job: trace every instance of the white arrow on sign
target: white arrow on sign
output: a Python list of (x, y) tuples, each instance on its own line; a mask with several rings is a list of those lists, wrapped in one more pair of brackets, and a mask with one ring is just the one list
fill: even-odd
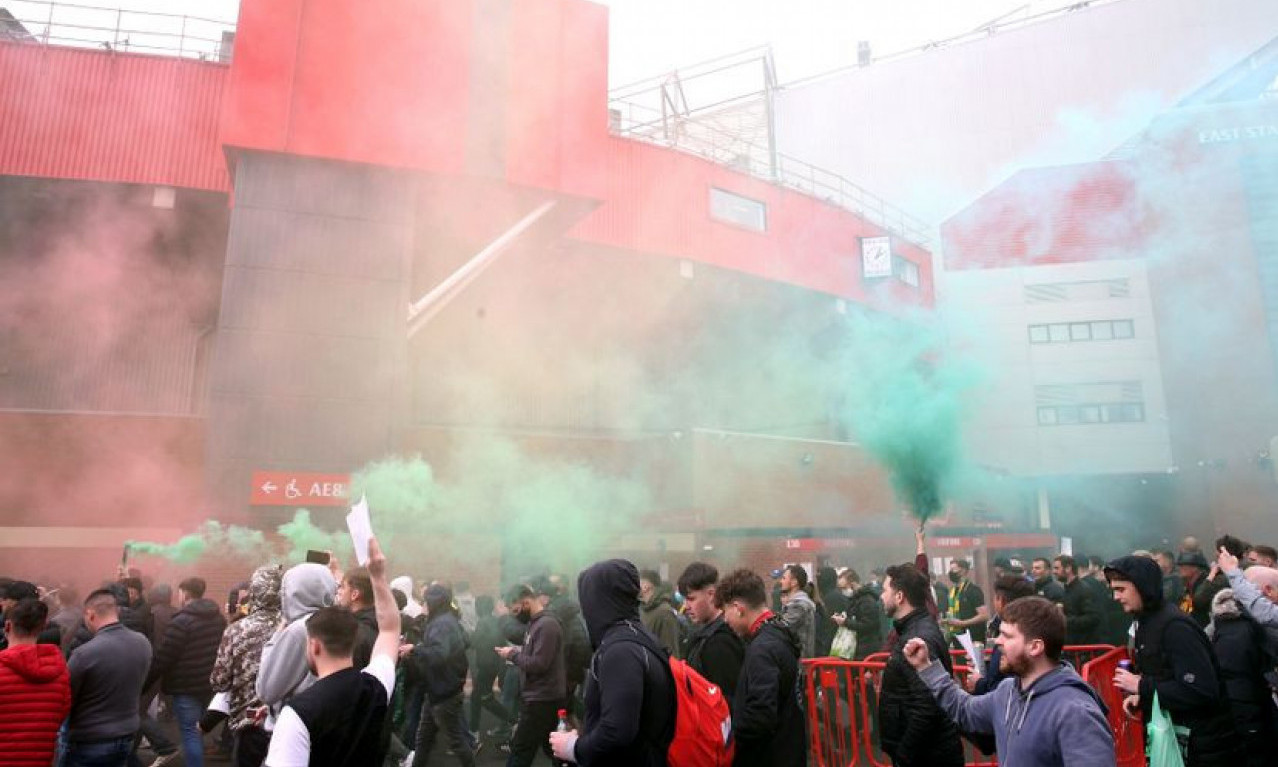
[(262, 485), (260, 489), (265, 493), (269, 495), (274, 493), (277, 488), (278, 487), (269, 481), (268, 481)]

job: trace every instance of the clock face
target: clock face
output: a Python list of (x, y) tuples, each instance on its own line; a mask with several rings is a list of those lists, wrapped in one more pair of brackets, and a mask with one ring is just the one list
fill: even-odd
[(864, 276), (868, 278), (889, 277), (893, 274), (892, 262), (891, 241), (889, 237), (871, 237), (861, 239), (861, 244)]

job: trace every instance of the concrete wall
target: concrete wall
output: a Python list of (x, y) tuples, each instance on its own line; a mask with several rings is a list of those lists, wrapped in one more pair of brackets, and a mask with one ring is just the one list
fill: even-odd
[(242, 509), (248, 498), (250, 472), (255, 469), (345, 471), (381, 456), (390, 448), (405, 376), (407, 274), (412, 245), (413, 186), (408, 174), (352, 164), (246, 152), (236, 163), (235, 193), (214, 362), (211, 370), (207, 462), (211, 494), (220, 508)]
[[(1145, 263), (1139, 259), (1023, 268), (974, 270), (947, 274), (945, 312), (967, 337), (977, 339), (994, 375), (987, 383), (978, 413), (973, 415), (970, 442), (978, 461), (1021, 475), (1164, 473), (1172, 464), (1157, 343), (1157, 332)], [(1050, 404), (1061, 393), (1041, 387), (1138, 382), (1143, 396), (1144, 422), (1040, 425), (1038, 406)], [(1135, 335), (1130, 339), (1031, 343), (1029, 326), (1130, 319)], [(1082, 400), (1119, 398), (1106, 387), (1075, 390)], [(1071, 296), (1065, 300), (1043, 300), (1044, 294)], [(1110, 297), (1111, 284), (1117, 294), (1126, 289), (1127, 296)]]

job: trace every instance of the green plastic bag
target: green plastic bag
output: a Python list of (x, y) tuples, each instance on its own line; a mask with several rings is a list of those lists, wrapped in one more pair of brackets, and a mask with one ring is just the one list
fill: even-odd
[(837, 657), (847, 660), (852, 660), (856, 653), (856, 636), (854, 632), (845, 627), (839, 627), (837, 630), (831, 646), (831, 655)]
[(1168, 714), (1162, 710), (1155, 692), (1151, 709), (1151, 718), (1147, 725), (1147, 754), (1149, 767), (1185, 767), (1177, 736), (1177, 730)]

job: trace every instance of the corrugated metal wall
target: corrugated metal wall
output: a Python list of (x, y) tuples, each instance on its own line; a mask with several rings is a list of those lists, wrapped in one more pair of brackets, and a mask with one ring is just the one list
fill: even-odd
[(197, 326), (169, 318), (147, 325), (145, 341), (135, 339), (109, 351), (103, 348), (102, 339), (86, 328), (79, 317), (67, 317), (55, 327), (42, 327), (38, 357), (18, 360), (6, 353), (4, 373), (0, 377), (0, 408), (58, 411), (152, 413), (182, 415), (200, 412), (200, 372), (197, 363), (206, 336)]
[(166, 57), (49, 46), (0, 42), (0, 174), (143, 183), (222, 191), (229, 190), (228, 174), (218, 141), (218, 121), (229, 68), (221, 64)]

